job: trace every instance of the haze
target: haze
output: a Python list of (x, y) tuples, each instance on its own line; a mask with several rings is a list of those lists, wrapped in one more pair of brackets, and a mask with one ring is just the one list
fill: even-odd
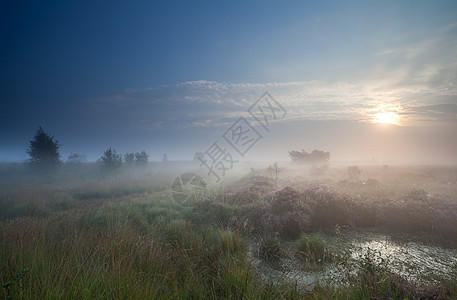
[(31, 1), (13, 0), (0, 3), (0, 299), (448, 299), (457, 299), (457, 0), (239, 1), (55, 1)]
[[(71, 3), (56, 1), (25, 3), (17, 0), (1, 3), (0, 92), (0, 162), (25, 161), (29, 141), (40, 124), (60, 141), (63, 159), (73, 152), (85, 154), (90, 162), (97, 160), (109, 146), (122, 153), (146, 150), (152, 160), (160, 160), (165, 152), (170, 160), (191, 160), (197, 151), (204, 151), (240, 117), (249, 117), (248, 108), (267, 91), (288, 113), (271, 124), (271, 129), (241, 160), (288, 160), (288, 151), (320, 149), (331, 152), (331, 161), (424, 162), (456, 163), (457, 151), (457, 3), (453, 1), (323, 1), (267, 2), (263, 1), (215, 3), (211, 2), (133, 3), (104, 1)], [(263, 128), (257, 123), (251, 123), (260, 132)]]

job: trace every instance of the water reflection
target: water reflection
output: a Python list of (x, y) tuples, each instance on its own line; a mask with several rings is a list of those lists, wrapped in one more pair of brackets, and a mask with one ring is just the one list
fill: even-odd
[(329, 247), (335, 251), (344, 251), (347, 255), (349, 268), (343, 269), (337, 267), (335, 263), (329, 263), (313, 266), (307, 265), (294, 255), (293, 243), (284, 245), (288, 254), (275, 263), (267, 263), (256, 254), (256, 244), (251, 242), (248, 253), (249, 262), (257, 271), (262, 280), (268, 284), (272, 283), (291, 282), (303, 289), (312, 289), (317, 283), (337, 285), (344, 284), (347, 273), (355, 274), (360, 261), (370, 255), (374, 258), (376, 264), (383, 260), (392, 272), (396, 273), (407, 279), (419, 284), (438, 283), (442, 280), (454, 276), (457, 269), (457, 249), (447, 249), (437, 246), (428, 245), (411, 241), (394, 239), (390, 236), (371, 232), (346, 232), (338, 235), (322, 235)]

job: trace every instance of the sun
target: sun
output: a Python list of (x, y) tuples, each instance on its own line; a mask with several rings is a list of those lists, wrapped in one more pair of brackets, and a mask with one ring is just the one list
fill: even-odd
[(382, 111), (375, 114), (373, 122), (375, 123), (388, 124), (398, 124), (399, 118), (398, 114), (394, 112), (384, 112)]

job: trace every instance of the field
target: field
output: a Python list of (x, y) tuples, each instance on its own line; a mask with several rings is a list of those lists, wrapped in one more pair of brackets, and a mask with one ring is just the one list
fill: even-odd
[(306, 167), (283, 163), (277, 168), (260, 164), (250, 166), (219, 183), (208, 183), (204, 195), (197, 204), (185, 208), (174, 201), (171, 192), (171, 183), (180, 172), (199, 171), (193, 164), (164, 163), (155, 163), (141, 169), (121, 169), (119, 173), (108, 176), (99, 173), (97, 164), (65, 165), (52, 177), (42, 177), (28, 173), (21, 164), (4, 164), (0, 166), (0, 299), (58, 299), (62, 298), (107, 299), (127, 298), (142, 299), (367, 299), (457, 299), (457, 166), (331, 165), (323, 167)]

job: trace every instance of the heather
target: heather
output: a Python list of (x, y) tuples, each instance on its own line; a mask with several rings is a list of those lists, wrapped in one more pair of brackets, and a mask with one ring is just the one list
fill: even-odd
[[(93, 172), (94, 165), (86, 164), (76, 170), (63, 168), (60, 175), (53, 178), (24, 177), (20, 166), (3, 165), (1, 174), (0, 215), (1, 299), (92, 298), (148, 298), (152, 299), (177, 298), (213, 299), (217, 298), (308, 299), (451, 299), (457, 297), (457, 257), (456, 253), (457, 229), (456, 169), (447, 167), (420, 167), (372, 166), (362, 167), (358, 178), (351, 177), (347, 167), (330, 167), (322, 169), (287, 167), (276, 177), (264, 169), (254, 169), (221, 184), (209, 185), (205, 197), (192, 207), (183, 207), (173, 200), (169, 189), (174, 173), (157, 165), (132, 173), (122, 169), (116, 175), (107, 177)], [(399, 262), (399, 257), (415, 250), (422, 261), (409, 264)], [(438, 257), (427, 264), (428, 252)]]

